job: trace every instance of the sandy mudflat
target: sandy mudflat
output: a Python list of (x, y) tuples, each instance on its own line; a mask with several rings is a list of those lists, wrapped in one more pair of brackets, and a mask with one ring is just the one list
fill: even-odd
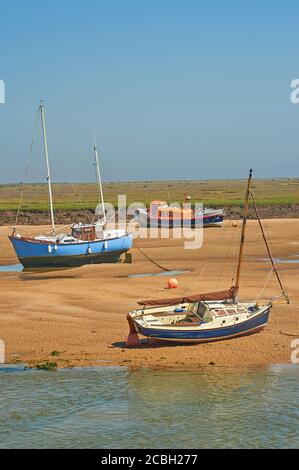
[[(167, 239), (135, 239), (133, 252), (134, 264), (98, 265), (41, 273), (0, 273), (0, 338), (6, 342), (6, 362), (22, 362), (32, 365), (45, 361), (56, 361), (59, 367), (95, 365), (149, 366), (168, 367), (196, 367), (213, 363), (217, 366), (255, 366), (273, 363), (289, 363), (291, 353), (290, 342), (299, 336), (299, 263), (284, 263), (280, 265), (281, 274), (292, 300), (292, 304), (277, 303), (272, 310), (269, 324), (263, 332), (247, 337), (200, 345), (143, 347), (133, 350), (125, 349), (124, 343), (128, 330), (126, 316), (128, 311), (135, 308), (137, 299), (173, 296), (226, 289), (231, 285), (235, 271), (241, 224), (239, 220), (237, 229), (229, 221), (221, 228), (204, 229), (204, 243), (201, 249), (185, 251), (183, 240)], [(266, 253), (256, 221), (249, 221), (244, 266), (240, 296), (245, 299), (255, 299), (262, 289), (269, 274), (269, 264), (256, 258), (264, 258)], [(265, 226), (276, 258), (290, 259), (299, 254), (299, 219), (280, 220), (265, 220)], [(178, 276), (179, 288), (171, 291), (165, 289), (167, 277), (128, 278), (127, 274), (159, 272), (158, 268), (143, 257), (136, 247), (143, 249), (146, 254), (169, 269), (188, 269), (190, 273)], [(3, 225), (0, 229), (0, 264), (17, 264), (14, 252), (6, 236), (11, 230)], [(270, 297), (280, 293), (273, 275), (263, 296)], [(44, 231), (45, 227), (29, 227), (26, 232), (37, 233)], [(59, 356), (51, 357), (51, 351), (59, 351)]]

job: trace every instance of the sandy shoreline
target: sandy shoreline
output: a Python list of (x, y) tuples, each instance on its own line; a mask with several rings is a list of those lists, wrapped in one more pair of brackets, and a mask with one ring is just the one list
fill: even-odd
[[(48, 272), (24, 273), (0, 273), (0, 338), (6, 342), (6, 361), (10, 363), (26, 363), (32, 366), (45, 361), (56, 361), (59, 367), (106, 365), (191, 368), (213, 364), (217, 366), (258, 366), (275, 363), (289, 363), (291, 352), (290, 342), (299, 336), (299, 317), (297, 309), (299, 294), (299, 263), (281, 263), (280, 270), (292, 300), (292, 304), (276, 303), (271, 311), (270, 322), (264, 331), (256, 335), (208, 344), (179, 346), (171, 345), (148, 346), (132, 350), (123, 347), (128, 331), (126, 313), (136, 307), (136, 300), (143, 298), (151, 298), (226, 289), (231, 284), (235, 271), (240, 231), (240, 220), (236, 229), (227, 221), (223, 228), (204, 229), (204, 244), (200, 250), (184, 250), (183, 240), (171, 239), (135, 239), (133, 254), (134, 264), (98, 265)], [(245, 254), (246, 258), (242, 279), (241, 298), (255, 298), (264, 286), (269, 270), (269, 264), (259, 259), (267, 256), (256, 221), (249, 221)], [(276, 258), (290, 259), (299, 254), (299, 219), (281, 219), (265, 220), (265, 226)], [(144, 258), (137, 248), (141, 248), (149, 256), (168, 269), (185, 269), (191, 271), (177, 277), (180, 285), (176, 291), (165, 290), (168, 276), (128, 278), (128, 274), (160, 272), (158, 268)], [(10, 228), (3, 225), (0, 229), (0, 264), (15, 264), (17, 260), (6, 236), (10, 233)], [(280, 293), (273, 275), (263, 295), (269, 297)], [(41, 232), (43, 227), (31, 227), (28, 231)], [(51, 356), (52, 351), (58, 351), (59, 355)]]

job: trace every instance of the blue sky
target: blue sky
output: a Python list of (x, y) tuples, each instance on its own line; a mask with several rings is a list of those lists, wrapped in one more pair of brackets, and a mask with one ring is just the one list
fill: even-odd
[[(299, 77), (298, 45), (299, 41), (299, 5), (297, 1), (259, 0), (246, 1), (232, 0), (154, 0), (150, 1), (122, 0), (32, 1), (0, 0), (0, 78), (6, 83), (6, 104), (0, 104), (0, 183), (22, 181), (33, 130), (35, 115), (41, 97), (45, 100), (47, 128), (53, 181), (93, 181), (92, 150), (94, 128), (103, 161), (104, 180), (138, 180), (224, 178), (240, 178), (247, 176), (249, 166), (253, 166), (257, 177), (299, 176), (299, 106), (290, 102), (290, 81)], [(40, 133), (38, 131), (28, 179), (42, 181), (45, 174)]]

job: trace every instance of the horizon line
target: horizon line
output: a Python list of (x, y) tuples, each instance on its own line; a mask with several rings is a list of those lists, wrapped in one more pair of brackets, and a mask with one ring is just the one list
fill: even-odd
[[(192, 179), (168, 179), (146, 180), (115, 180), (103, 181), (103, 184), (131, 184), (142, 183), (177, 182), (188, 182), (221, 181), (242, 181), (247, 180), (247, 176), (243, 178), (214, 178)], [(39, 181), (35, 182), (31, 181), (25, 182), (19, 181), (17, 182), (0, 182), (0, 186), (21, 185), (45, 185), (48, 183), (45, 181)], [(254, 177), (255, 182), (257, 180), (263, 181), (268, 180), (295, 180), (299, 179), (299, 176), (286, 176), (284, 177)], [(52, 185), (67, 184), (87, 184), (96, 185), (96, 182), (88, 181), (74, 181), (70, 182), (64, 181), (58, 182), (52, 182)]]

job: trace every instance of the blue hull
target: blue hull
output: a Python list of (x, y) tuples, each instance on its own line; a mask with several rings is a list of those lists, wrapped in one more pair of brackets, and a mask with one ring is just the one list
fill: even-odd
[(139, 215), (134, 217), (136, 221), (141, 227), (148, 228), (171, 228), (180, 227), (193, 228), (206, 227), (223, 224), (222, 223), (224, 219), (224, 215), (216, 215), (206, 216), (202, 219), (194, 218), (189, 220), (183, 219), (174, 220), (172, 219), (160, 219), (147, 216), (143, 217)]
[(242, 336), (254, 333), (262, 329), (267, 324), (270, 311), (270, 306), (265, 310), (255, 317), (238, 324), (226, 327), (202, 330), (188, 329), (179, 331), (179, 327), (166, 329), (150, 328), (141, 327), (140, 325), (135, 323), (135, 325), (139, 333), (146, 337), (161, 340), (183, 342), (207, 342), (228, 339), (232, 337)]
[(217, 215), (217, 216), (204, 217), (203, 220), (196, 219), (192, 219), (188, 221), (186, 220), (174, 220), (168, 219), (170, 220), (154, 219), (148, 219), (147, 228), (151, 227), (164, 228), (184, 227), (189, 228), (197, 228), (202, 226), (205, 227), (221, 224), (224, 220), (224, 216)]
[(46, 243), (39, 243), (32, 240), (28, 240), (16, 237), (9, 237), (21, 264), (25, 267), (67, 267), (80, 266), (86, 264), (93, 264), (117, 262), (121, 254), (129, 250), (132, 246), (132, 235), (127, 235), (122, 237), (111, 239), (105, 241), (99, 240), (74, 243), (56, 244), (52, 242)]

